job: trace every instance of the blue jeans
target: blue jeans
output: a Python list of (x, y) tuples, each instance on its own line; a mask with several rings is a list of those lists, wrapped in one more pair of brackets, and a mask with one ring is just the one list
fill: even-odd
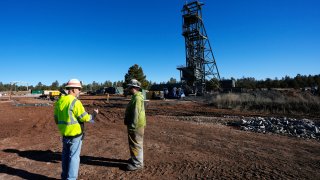
[(80, 136), (72, 139), (63, 137), (62, 142), (63, 142), (62, 159), (62, 170), (61, 179), (66, 180), (75, 180), (77, 179), (80, 162), (80, 155), (82, 143), (82, 136)]

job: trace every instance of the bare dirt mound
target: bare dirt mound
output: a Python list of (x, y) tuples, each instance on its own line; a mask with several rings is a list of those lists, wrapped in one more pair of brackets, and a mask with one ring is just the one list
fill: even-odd
[[(86, 135), (82, 149), (79, 179), (213, 179), (243, 179), (315, 179), (320, 176), (320, 141), (302, 139), (278, 135), (241, 131), (225, 125), (221, 122), (236, 118), (232, 115), (247, 115), (241, 111), (219, 110), (209, 106), (188, 101), (147, 101), (147, 124), (144, 143), (145, 166), (143, 170), (135, 172), (128, 172), (123, 170), (129, 155), (126, 131), (123, 121), (124, 110), (128, 100), (118, 97), (111, 98), (109, 102), (102, 96), (83, 96), (82, 101), (89, 113), (94, 108), (98, 107), (101, 113), (94, 124), (86, 124)], [(0, 179), (59, 179), (61, 171), (61, 139), (53, 119), (53, 106), (17, 106), (9, 102), (0, 104), (1, 127), (0, 132)]]

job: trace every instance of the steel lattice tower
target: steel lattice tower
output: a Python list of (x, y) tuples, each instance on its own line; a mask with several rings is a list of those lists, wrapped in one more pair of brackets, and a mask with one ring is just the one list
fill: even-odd
[(180, 71), (181, 82), (186, 85), (192, 88), (194, 93), (199, 94), (204, 94), (206, 87), (205, 83), (206, 79), (210, 80), (214, 78), (220, 81), (220, 76), (207, 34), (204, 25), (202, 18), (201, 6), (205, 4), (196, 1), (184, 5), (182, 10), (183, 26), (183, 31), (182, 35), (184, 36), (185, 40), (186, 66), (176, 68)]

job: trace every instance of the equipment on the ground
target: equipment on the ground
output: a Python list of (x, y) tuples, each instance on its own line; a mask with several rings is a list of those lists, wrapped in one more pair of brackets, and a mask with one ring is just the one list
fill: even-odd
[(42, 99), (55, 100), (59, 98), (61, 93), (60, 91), (56, 90), (44, 90), (42, 94), (43, 95), (38, 96)]

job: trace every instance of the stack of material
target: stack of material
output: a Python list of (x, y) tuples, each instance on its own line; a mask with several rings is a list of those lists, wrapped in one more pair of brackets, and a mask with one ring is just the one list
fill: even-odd
[(266, 117), (245, 117), (240, 119), (242, 120), (238, 123), (237, 123), (240, 127), (240, 129), (246, 131), (250, 131), (262, 133), (266, 133), (270, 132), (273, 133), (286, 135), (298, 137), (310, 139), (316, 139), (320, 140), (320, 127), (314, 123), (314, 121), (307, 119), (298, 119), (290, 118), (282, 117), (284, 118)]

